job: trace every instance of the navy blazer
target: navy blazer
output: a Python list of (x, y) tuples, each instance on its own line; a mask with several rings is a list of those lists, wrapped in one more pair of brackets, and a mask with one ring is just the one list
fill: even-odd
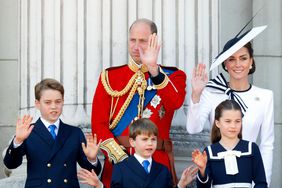
[(59, 127), (58, 134), (55, 141), (48, 130), (39, 118), (36, 122), (32, 131), (28, 138), (17, 148), (13, 148), (13, 140), (11, 143), (4, 158), (4, 163), (7, 168), (12, 169), (16, 168), (21, 165), (24, 155), (26, 155), (27, 161), (27, 177), (25, 187), (51, 188), (79, 188), (79, 184), (77, 176), (77, 161), (80, 166), (89, 170), (94, 169), (97, 175), (101, 172), (101, 165), (99, 161), (97, 165), (93, 166), (87, 159), (82, 149), (81, 144), (82, 142), (86, 143), (84, 135), (80, 128), (64, 124), (61, 120)]
[(121, 162), (116, 164), (113, 166), (113, 170), (111, 182), (111, 188), (167, 188), (172, 188), (173, 186), (171, 174), (168, 169), (168, 168), (161, 164), (156, 162), (153, 159), (152, 163), (151, 170), (149, 174), (146, 173), (143, 167), (134, 156), (131, 156)]

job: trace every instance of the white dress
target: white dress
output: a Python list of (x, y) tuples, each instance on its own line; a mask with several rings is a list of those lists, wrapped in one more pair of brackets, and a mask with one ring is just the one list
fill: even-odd
[[(266, 174), (268, 185), (270, 185), (271, 176), (272, 172), (273, 148), (274, 140), (274, 124), (273, 101), (273, 92), (267, 89), (263, 89), (252, 85), (248, 90), (244, 91), (233, 91), (241, 98), (248, 108), (247, 109), (244, 115), (242, 125), (243, 123), (242, 133), (243, 139), (253, 142), (260, 140), (259, 148), (262, 156)], [(206, 87), (203, 92), (200, 99), (199, 103), (194, 104), (190, 98), (190, 104), (188, 109), (187, 122), (186, 126), (188, 133), (193, 134), (198, 133), (202, 131), (207, 120), (209, 120), (210, 130), (214, 121), (214, 117), (215, 109), (219, 103), (220, 103), (230, 97), (222, 91), (212, 88)], [(260, 137), (258, 138), (259, 133), (260, 133)]]

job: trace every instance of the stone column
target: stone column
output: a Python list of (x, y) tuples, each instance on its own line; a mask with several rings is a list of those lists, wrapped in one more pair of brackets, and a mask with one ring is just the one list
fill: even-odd
[[(20, 103), (21, 114), (30, 113), (38, 117), (39, 113), (34, 110), (34, 85), (42, 79), (48, 77), (54, 78), (62, 82), (65, 88), (65, 105), (62, 119), (73, 124), (90, 125), (91, 104), (100, 71), (104, 68), (115, 65), (121, 65), (127, 63), (128, 58), (127, 45), (128, 28), (135, 19), (144, 17), (155, 20), (159, 29), (159, 35), (163, 45), (158, 62), (168, 66), (176, 66), (186, 71), (188, 78), (187, 87), (189, 92), (189, 79), (194, 65), (199, 62), (210, 63), (212, 58), (217, 52), (217, 30), (218, 2), (190, 1), (181, 0), (175, 1), (164, 0), (144, 1), (127, 0), (112, 1), (62, 0), (39, 1), (34, 0), (24, 0), (19, 2), (20, 6)], [(185, 125), (183, 108), (181, 118), (175, 118), (177, 125)]]
[[(115, 66), (127, 63), (128, 59), (127, 43), (128, 39), (128, 28), (136, 18), (148, 18), (155, 21), (159, 31), (158, 35), (162, 43), (162, 49), (159, 58), (159, 63), (168, 66), (176, 66), (185, 71), (188, 77), (187, 84), (187, 97), (184, 107), (177, 111), (174, 118), (171, 134), (175, 144), (177, 166), (179, 174), (190, 160), (191, 151), (190, 144), (198, 142), (186, 133), (186, 112), (187, 102), (190, 96), (190, 79), (193, 67), (199, 62), (205, 63), (208, 67), (213, 58), (218, 51), (218, 0), (211, 1), (199, 0), (178, 0), (174, 1), (168, 0), (48, 0), (22, 0), (17, 2), (19, 7), (19, 81), (19, 106), (20, 116), (27, 113), (33, 115), (35, 120), (39, 117), (38, 111), (34, 108), (34, 85), (45, 77), (54, 78), (60, 81), (65, 87), (65, 104), (62, 116), (64, 122), (90, 129), (91, 106), (94, 93), (101, 70), (110, 66)], [(203, 139), (200, 134), (198, 141)], [(204, 132), (203, 138), (207, 137)], [(199, 144), (203, 146), (204, 142)]]
[(77, 125), (87, 125), (90, 121), (89, 114), (87, 115), (95, 87), (101, 67), (101, 56), (100, 49), (102, 48), (99, 28), (101, 24), (99, 17), (89, 13), (101, 12), (100, 5), (100, 1), (90, 1), (64, 0), (53, 0), (47, 1), (27, 0), (25, 1), (20, 1), (20, 81), (20, 110), (21, 114), (30, 113), (34, 115), (35, 119), (39, 116), (38, 112), (34, 109), (34, 85), (42, 79), (47, 77), (54, 78), (62, 82), (65, 88), (65, 105), (62, 119), (69, 123)]
[(12, 137), (15, 132), (15, 123), (17, 118), (18, 112), (18, 100), (19, 95), (18, 90), (18, 79), (19, 81), (18, 72), (18, 32), (18, 0), (2, 1), (0, 3), (0, 31), (1, 29), (0, 36), (0, 89), (0, 104), (0, 152), (1, 156), (0, 165), (0, 179), (5, 177), (4, 171), (4, 167), (2, 157), (2, 151), (7, 147), (8, 143)]

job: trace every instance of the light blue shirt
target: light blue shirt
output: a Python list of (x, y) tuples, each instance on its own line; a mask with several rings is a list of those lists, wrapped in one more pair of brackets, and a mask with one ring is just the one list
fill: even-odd
[(59, 127), (60, 121), (60, 119), (56, 119), (58, 120), (54, 123), (50, 123), (46, 120), (41, 117), (40, 118), (41, 120), (45, 126), (48, 130), (50, 132), (49, 126), (51, 125), (55, 125), (56, 127), (55, 132), (57, 136), (58, 134)]
[(150, 172), (152, 164), (152, 157), (151, 157), (147, 159), (146, 159), (142, 157), (136, 153), (134, 153), (134, 156), (138, 161), (141, 165), (142, 166), (143, 166), (142, 162), (145, 160), (148, 160), (150, 163), (148, 167), (148, 171)]

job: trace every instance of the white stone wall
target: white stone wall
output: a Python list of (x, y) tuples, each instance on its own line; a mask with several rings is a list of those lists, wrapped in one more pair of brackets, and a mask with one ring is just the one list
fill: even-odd
[[(128, 28), (135, 19), (145, 17), (155, 21), (159, 30), (159, 37), (162, 42), (162, 48), (158, 63), (169, 66), (176, 66), (186, 71), (189, 76), (196, 62), (203, 62), (208, 65), (212, 58), (217, 54), (218, 22), (218, 1), (209, 2), (193, 0), (189, 1), (181, 0), (176, 1), (166, 0), (141, 0), (117, 0), (113, 1), (105, 0), (86, 1), (80, 0), (52, 0), (48, 1), (28, 0), (21, 0), (19, 6), (20, 16), (20, 52), (20, 104), (21, 114), (29, 113), (38, 115), (34, 108), (34, 85), (43, 78), (50, 77), (60, 80), (64, 84), (65, 90), (65, 106), (62, 118), (67, 122), (75, 124), (89, 125), (92, 99), (101, 70), (110, 66), (115, 66), (127, 63), (128, 59), (127, 43), (128, 39)], [(180, 118), (175, 118), (175, 124), (185, 126), (185, 115), (183, 108), (176, 115)]]
[[(57, 79), (63, 83), (66, 89), (64, 113), (62, 118), (67, 122), (77, 125), (89, 125), (92, 99), (98, 79), (101, 70), (110, 66), (125, 64), (128, 58), (127, 45), (128, 28), (135, 19), (143, 17), (155, 20), (159, 30), (159, 35), (163, 45), (158, 62), (168, 66), (176, 66), (185, 71), (188, 77), (187, 82), (187, 95), (184, 107), (177, 112), (173, 121), (173, 126), (185, 127), (185, 112), (189, 98), (190, 88), (190, 80), (192, 69), (197, 62), (202, 62), (209, 65), (230, 36), (234, 36), (246, 22), (253, 15), (261, 8), (263, 8), (254, 20), (253, 25), (257, 26), (267, 24), (268, 28), (254, 40), (255, 55), (257, 70), (252, 78), (254, 85), (274, 90), (275, 110), (275, 131), (276, 135), (272, 187), (282, 187), (282, 182), (279, 176), (282, 172), (281, 156), (282, 118), (282, 88), (281, 84), (282, 74), (282, 42), (281, 38), (282, 8), (280, 0), (265, 1), (261, 0), (248, 1), (244, 0), (214, 0), (210, 1), (202, 0), (40, 0), (0, 0), (0, 78), (2, 82), (0, 82), (0, 146), (1, 152), (15, 130), (14, 124), (18, 114), (30, 113), (38, 117), (38, 113), (34, 109), (34, 85), (43, 78), (50, 77)], [(191, 160), (189, 157), (176, 156), (178, 169)], [(209, 76), (217, 74), (218, 70), (214, 70)], [(1, 162), (0, 168), (4, 166)]]
[[(18, 89), (19, 82), (18, 81), (19, 76), (18, 75), (18, 21), (17, 17), (18, 13), (18, 4), (17, 0), (0, 0), (0, 155), (7, 144), (15, 130), (13, 126), (15, 124), (18, 113), (19, 105), (18, 100), (19, 96)], [(1, 157), (0, 166), (0, 178), (4, 178), (3, 167), (3, 162)]]

